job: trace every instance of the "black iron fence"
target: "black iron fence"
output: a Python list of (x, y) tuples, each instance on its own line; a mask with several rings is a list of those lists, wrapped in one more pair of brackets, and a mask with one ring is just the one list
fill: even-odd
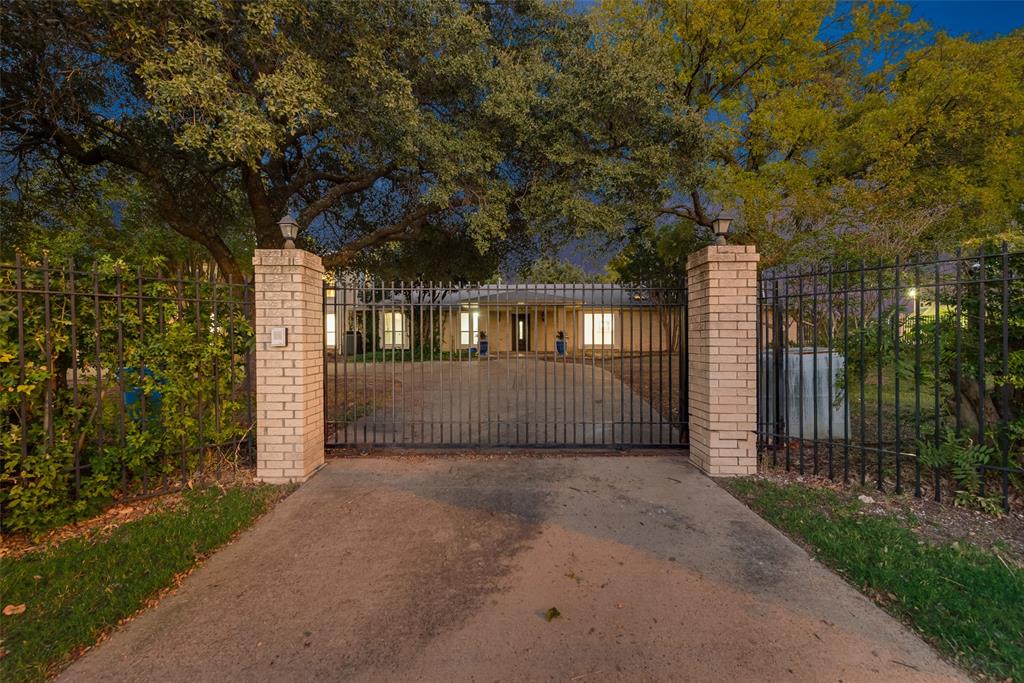
[(419, 284), (342, 281), (325, 285), (325, 349), (326, 441), (329, 447), (397, 446), (678, 447), (687, 443), (687, 413), (685, 285), (681, 284)]
[(762, 274), (759, 285), (758, 429), (762, 460), (789, 469), (901, 491), (910, 487), (915, 495), (954, 496), (958, 503), (1003, 508), (1021, 501), (1024, 474), (1024, 254), (1004, 247), (999, 253), (948, 256), (832, 269), (825, 267), (778, 269)]
[(167, 491), (251, 462), (253, 454), (253, 402), (249, 386), (252, 337), (250, 285), (223, 281), (213, 272), (152, 276), (113, 267), (80, 270), (74, 264), (26, 263), (19, 257), (14, 264), (0, 264), (0, 491), (5, 529), (36, 529), (67, 521), (105, 502)]

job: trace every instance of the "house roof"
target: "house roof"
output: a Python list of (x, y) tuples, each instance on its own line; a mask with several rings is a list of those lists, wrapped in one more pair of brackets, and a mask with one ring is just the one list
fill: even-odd
[[(652, 305), (651, 288), (643, 286), (628, 287), (616, 284), (493, 284), (454, 288), (434, 304), (449, 305), (500, 305), (504, 306), (569, 305), (622, 308)], [(397, 304), (406, 304), (417, 300), (416, 289), (406, 292), (401, 292), (384, 300)]]

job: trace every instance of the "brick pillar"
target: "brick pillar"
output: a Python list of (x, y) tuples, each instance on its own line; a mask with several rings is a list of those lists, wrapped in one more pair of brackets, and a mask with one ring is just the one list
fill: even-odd
[[(323, 267), (319, 256), (297, 249), (257, 249), (254, 256), (255, 303), (257, 478), (268, 483), (300, 482), (305, 480), (324, 462), (323, 349)], [(272, 342), (272, 331), (286, 329), (285, 345), (281, 346)]]
[(690, 255), (687, 261), (689, 344), (688, 350), (690, 455), (691, 462), (708, 474), (714, 476), (756, 474), (756, 270), (759, 256), (753, 246), (714, 245)]

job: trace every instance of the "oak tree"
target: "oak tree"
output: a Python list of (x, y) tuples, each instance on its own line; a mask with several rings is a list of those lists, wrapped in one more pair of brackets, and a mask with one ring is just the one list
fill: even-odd
[(0, 124), (5, 155), (16, 163), (12, 184), (43, 167), (58, 166), (69, 172), (117, 168), (138, 180), (162, 225), (204, 246), (227, 275), (239, 275), (243, 257), (225, 236), (241, 221), (258, 247), (281, 246), (277, 219), (293, 211), (310, 242), (322, 245), (327, 267), (345, 266), (366, 249), (396, 242), (415, 242), (439, 231), (472, 242), (480, 252), (511, 234), (613, 232), (634, 221), (650, 221), (669, 164), (697, 156), (702, 142), (700, 121), (664, 113), (678, 110), (677, 96), (665, 88), (656, 58), (619, 63), (617, 51), (592, 39), (587, 17), (539, 0), (504, 3), (429, 0), (356, 3), (339, 0), (231, 0), (34, 2), (17, 0), (6, 4), (2, 20)]

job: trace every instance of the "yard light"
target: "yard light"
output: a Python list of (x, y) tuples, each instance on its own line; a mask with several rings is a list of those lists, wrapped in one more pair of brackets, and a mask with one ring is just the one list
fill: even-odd
[(912, 299), (916, 299), (918, 296), (918, 290), (916, 287), (912, 287), (907, 290), (907, 296)]
[(727, 236), (733, 219), (723, 214), (712, 221), (713, 230), (715, 235), (715, 245), (725, 245)]
[(296, 238), (299, 226), (296, 220), (290, 214), (286, 214), (277, 222), (285, 242), (284, 249), (295, 249), (294, 239)]

